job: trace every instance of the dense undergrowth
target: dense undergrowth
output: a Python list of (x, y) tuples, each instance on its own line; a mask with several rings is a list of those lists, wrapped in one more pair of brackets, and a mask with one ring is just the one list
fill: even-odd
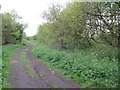
[(117, 87), (118, 83), (118, 69), (117, 48), (110, 47), (105, 45), (97, 45), (94, 47), (83, 50), (73, 49), (75, 50), (60, 50), (53, 48), (51, 48), (45, 45), (39, 44), (37, 46), (33, 47), (32, 52), (34, 55), (41, 59), (46, 63), (49, 63), (49, 67), (50, 66), (55, 69), (60, 71), (65, 75), (73, 79), (77, 82), (84, 87), (106, 87), (104, 88), (115, 87), (113, 88)]
[(2, 46), (2, 88), (9, 88), (10, 86), (7, 81), (7, 80), (9, 73), (9, 66), (10, 60), (12, 60), (13, 59), (15, 55), (15, 51), (20, 48), (23, 47), (23, 44), (16, 44), (12, 45), (14, 44), (10, 44), (8, 45)]

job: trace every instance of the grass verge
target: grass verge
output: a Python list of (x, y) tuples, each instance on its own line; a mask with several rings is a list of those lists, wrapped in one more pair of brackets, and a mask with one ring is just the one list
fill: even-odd
[[(81, 50), (67, 51), (59, 50), (52, 48), (46, 46), (41, 44), (37, 44), (32, 50), (33, 55), (37, 56), (39, 58), (49, 67), (50, 67), (55, 70), (60, 72), (65, 75), (66, 75), (66, 77), (73, 79), (77, 82), (84, 87), (99, 88), (116, 88), (118, 84), (118, 61), (116, 57), (113, 56), (117, 54), (117, 50), (111, 47), (105, 46), (105, 47), (103, 46), (97, 49), (97, 50), (93, 48), (87, 50)], [(109, 50), (111, 50), (112, 49), (111, 53)], [(113, 52), (114, 54), (114, 55), (112, 54)]]
[(35, 78), (36, 76), (35, 72), (32, 68), (30, 64), (30, 62), (27, 58), (26, 56), (27, 50), (28, 48), (24, 50), (21, 54), (22, 60), (25, 66), (25, 68), (29, 76), (32, 76), (30, 77)]
[(24, 46), (22, 44), (18, 44), (12, 45), (14, 44), (10, 44), (8, 45), (2, 46), (2, 88), (10, 88), (10, 86), (8, 82), (7, 83), (7, 79), (9, 74), (9, 65), (10, 61), (14, 58), (15, 54), (15, 51)]

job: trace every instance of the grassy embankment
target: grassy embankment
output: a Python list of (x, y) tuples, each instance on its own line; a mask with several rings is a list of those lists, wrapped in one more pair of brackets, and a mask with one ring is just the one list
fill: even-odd
[(15, 54), (15, 51), (24, 46), (21, 44), (17, 44), (15, 45), (12, 44), (8, 45), (2, 46), (2, 72), (3, 70), (2, 75), (2, 87), (5, 88), (9, 88), (10, 87), (7, 81), (7, 80), (9, 73), (9, 65), (10, 61), (14, 58)]
[(39, 44), (34, 47), (33, 48), (32, 53), (39, 58), (47, 65), (53, 69), (60, 72), (66, 76), (66, 77), (74, 79), (77, 82), (84, 87), (117, 87), (118, 83), (118, 69), (117, 48), (109, 47), (111, 46), (101, 45), (96, 45), (96, 46), (92, 48), (88, 48), (84, 50), (77, 50), (79, 49), (71, 50), (60, 50), (53, 48), (51, 48), (45, 45)]
[(2, 83), (1, 81), (2, 85), (2, 88), (9, 88), (10, 86), (7, 81), (7, 79), (9, 75), (9, 64), (11, 60), (15, 58), (14, 55), (15, 57), (15, 51), (19, 49), (20, 48), (25, 47), (23, 46), (28, 45), (29, 41), (28, 41), (24, 39), (22, 44), (11, 44), (5, 45), (1, 47), (0, 47), (2, 51), (1, 52), (1, 56), (2, 54), (1, 58), (2, 64), (1, 63), (2, 69), (3, 72), (1, 72), (2, 74), (1, 79), (2, 77)]

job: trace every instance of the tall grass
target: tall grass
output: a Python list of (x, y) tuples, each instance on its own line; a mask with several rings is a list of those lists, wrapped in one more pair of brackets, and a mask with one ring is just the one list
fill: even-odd
[(33, 48), (32, 53), (39, 58), (43, 60), (43, 62), (45, 62), (49, 63), (49, 65), (57, 70), (58, 70), (62, 71), (64, 75), (73, 79), (77, 82), (84, 87), (108, 87), (106, 88), (115, 87), (113, 88), (117, 87), (118, 83), (118, 74), (117, 49), (115, 48), (104, 45), (99, 45), (92, 48), (89, 48), (84, 50), (80, 50), (76, 49), (71, 51), (65, 51), (59, 50), (52, 48), (49, 47), (41, 44), (38, 44), (37, 46)]

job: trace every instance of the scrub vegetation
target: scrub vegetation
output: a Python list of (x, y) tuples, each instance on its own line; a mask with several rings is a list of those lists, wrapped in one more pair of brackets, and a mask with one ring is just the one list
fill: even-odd
[[(43, 12), (42, 16), (47, 22), (40, 24), (37, 30), (37, 34), (31, 37), (27, 37), (23, 31), (28, 25), (21, 22), (21, 18), (15, 10), (8, 12), (0, 14), (3, 20), (2, 31), (2, 47), (0, 47), (2, 56), (0, 56), (0, 60), (2, 58), (0, 65), (2, 69), (0, 67), (0, 84), (3, 83), (1, 87), (5, 88), (9, 88), (10, 86), (7, 81), (9, 73), (9, 68), (10, 62), (14, 57), (15, 51), (27, 45), (28, 46), (32, 47), (32, 54), (38, 58), (49, 67), (63, 74), (66, 78), (70, 78), (74, 80), (78, 83), (83, 87), (88, 88), (116, 88), (119, 86), (118, 79), (120, 77), (118, 71), (118, 52), (120, 48), (119, 41), (119, 31), (118, 27), (119, 7), (119, 2), (71, 2), (66, 4), (64, 7), (58, 4), (54, 4), (50, 5), (48, 10)], [(29, 75), (33, 77), (35, 72), (30, 65), (31, 63), (26, 56), (26, 50), (21, 53), (21, 57), (24, 64)], [(45, 77), (45, 71), (37, 71), (41, 73), (40, 78)], [(39, 70), (39, 65), (36, 64), (36, 66)], [(54, 87), (60, 87), (55, 85), (54, 85)], [(27, 76), (25, 72), (23, 73)], [(47, 81), (46, 78), (43, 79)]]
[(48, 21), (47, 22), (39, 26), (37, 35), (32, 38), (36, 40), (39, 42), (35, 47), (34, 46), (32, 51), (34, 55), (43, 60), (43, 62), (47, 62), (47, 65), (53, 68), (58, 69), (65, 75), (66, 75), (71, 78), (76, 80), (78, 83), (84, 87), (118, 87), (118, 50), (120, 46), (119, 47), (118, 40), (119, 33), (118, 26), (118, 11), (119, 11), (117, 2), (100, 2), (102, 3), (96, 2), (97, 3), (92, 2), (88, 3), (84, 2), (72, 2), (67, 4), (64, 8), (58, 4), (54, 4), (50, 6), (48, 11), (43, 12), (43, 18)]
[[(78, 82), (78, 83), (84, 87), (117, 87), (118, 83), (118, 60), (116, 54), (117, 54), (116, 51), (117, 49), (113, 47), (111, 52), (111, 47), (106, 46), (102, 46), (102, 48), (98, 50), (93, 47), (94, 48), (88, 48), (85, 50), (76, 50), (78, 49), (72, 50), (60, 50), (52, 48), (49, 47), (41, 44), (39, 44), (32, 50), (33, 54), (39, 58), (44, 62), (50, 67), (56, 70), (57, 71), (59, 71), (67, 77), (71, 78)], [(104, 53), (104, 52), (108, 53), (106, 57)]]

